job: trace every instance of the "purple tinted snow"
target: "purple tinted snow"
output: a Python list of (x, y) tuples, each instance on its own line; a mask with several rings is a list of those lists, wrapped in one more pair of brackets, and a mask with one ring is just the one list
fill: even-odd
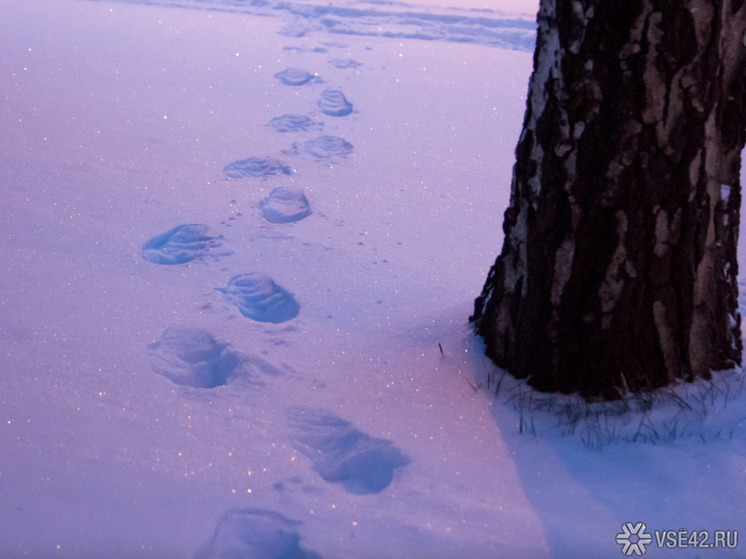
[(278, 132), (304, 132), (314, 128), (319, 129), (323, 127), (323, 123), (314, 121), (312, 118), (303, 115), (285, 114), (271, 119), (268, 123), (267, 126)]
[(299, 313), (300, 307), (292, 295), (283, 288), (275, 283), (269, 276), (253, 273), (244, 273), (233, 277), (225, 288), (217, 288), (229, 302), (237, 306), (242, 315), (255, 321), (273, 323), (278, 324), (293, 319)]
[(308, 201), (302, 189), (290, 187), (279, 187), (272, 190), (269, 196), (259, 202), (258, 207), (263, 218), (272, 223), (289, 223), (299, 221), (310, 215), (311, 211)]
[(246, 558), (279, 559), (321, 559), (321, 555), (300, 546), (301, 537), (296, 532), (301, 523), (270, 510), (245, 508), (229, 510), (220, 519), (213, 535), (195, 554), (194, 559), (235, 559)]
[(301, 406), (288, 409), (286, 415), (290, 431), (290, 439), (295, 448), (312, 460), (314, 470), (326, 481), (333, 483), (339, 483), (351, 494), (366, 494), (377, 493), (385, 489), (392, 481), (395, 470), (408, 464), (409, 460), (393, 443), (384, 439), (375, 438), (357, 429), (350, 423), (324, 410)]
[(143, 244), (142, 255), (145, 260), (162, 265), (171, 265), (180, 264), (203, 258), (213, 249), (222, 246), (219, 238), (209, 236), (206, 234), (209, 228), (207, 225), (197, 224), (187, 224), (178, 226), (159, 236), (153, 238)]
[(283, 84), (291, 86), (299, 86), (304, 85), (313, 80), (318, 80), (315, 76), (304, 70), (293, 68), (289, 68), (281, 72), (276, 73), (274, 77), (280, 80)]
[(324, 135), (311, 140), (305, 141), (302, 148), (310, 155), (318, 159), (325, 159), (338, 156), (344, 156), (350, 154), (353, 150), (353, 145), (339, 137), (327, 135)]
[(342, 117), (351, 114), (353, 110), (353, 105), (349, 102), (341, 91), (332, 89), (326, 89), (323, 93), (318, 102), (318, 106), (321, 112), (330, 116)]
[(271, 158), (250, 157), (246, 159), (233, 162), (225, 166), (223, 170), (224, 175), (230, 178), (238, 178), (267, 177), (279, 174), (292, 175), (292, 169), (283, 162), (277, 159)]
[(201, 388), (211, 388), (224, 385), (237, 373), (242, 361), (242, 354), (227, 349), (227, 344), (219, 343), (206, 331), (197, 328), (177, 327), (168, 327), (163, 333), (160, 339), (148, 346), (151, 363), (154, 372), (167, 378), (177, 384)]

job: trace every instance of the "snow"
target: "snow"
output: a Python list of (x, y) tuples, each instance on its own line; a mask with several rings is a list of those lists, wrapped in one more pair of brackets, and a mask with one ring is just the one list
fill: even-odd
[[(650, 405), (630, 398), (626, 415), (565, 398), (537, 396), (490, 365), (466, 320), (502, 241), (502, 222), (532, 59), (533, 16), (530, 3), (431, 1), (428, 6), (393, 2), (328, 4), (212, 1), (92, 2), (81, 0), (0, 0), (2, 208), (0, 255), (7, 264), (0, 285), (0, 557), (70, 558), (279, 557), (369, 558), (619, 557), (616, 537), (625, 522), (645, 522), (649, 530), (743, 530), (746, 477), (744, 378), (736, 371), (712, 384), (682, 385)], [(741, 550), (668, 550), (670, 557), (738, 557)], [(666, 551), (648, 547), (648, 557), (666, 556)]]
[(725, 203), (723, 204), (727, 204), (729, 200), (731, 191), (731, 187), (728, 185), (721, 185), (721, 200)]

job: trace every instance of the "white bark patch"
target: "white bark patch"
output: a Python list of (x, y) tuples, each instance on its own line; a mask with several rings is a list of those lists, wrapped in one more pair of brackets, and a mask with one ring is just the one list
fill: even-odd
[[(572, 2), (572, 8), (574, 15), (580, 23), (583, 30), (587, 29), (589, 21), (594, 16), (594, 10), (593, 5), (586, 10), (584, 8), (583, 2), (576, 0)], [(568, 50), (574, 54), (578, 54), (586, 32), (583, 32), (582, 36), (573, 42), (568, 46)]]
[[(542, 176), (540, 164), (537, 165), (536, 174), (532, 177), (528, 179), (527, 184), (531, 193), (531, 203), (534, 208), (536, 208), (538, 199), (542, 189)], [(543, 161), (544, 151), (542, 147), (538, 143), (534, 143), (530, 157), (530, 159), (539, 163)]]
[(677, 341), (676, 335), (670, 324), (664, 304), (660, 301), (655, 301), (653, 305), (653, 319), (658, 335), (660, 347), (663, 354), (665, 366), (670, 380), (680, 376), (681, 362), (679, 355), (679, 345)]
[[(606, 272), (606, 275), (599, 287), (598, 294), (601, 305), (601, 309), (604, 314), (610, 313), (616, 305), (623, 290), (625, 281), (621, 275), (627, 256), (625, 245), (628, 222), (626, 214), (622, 211), (616, 212), (617, 226), (616, 230), (618, 243)], [(602, 323), (602, 328), (610, 327), (610, 322), (606, 321)]]
[(728, 204), (731, 191), (731, 187), (728, 185), (722, 184), (720, 190), (720, 198), (726, 205)]
[(678, 208), (675, 214), (671, 217), (667, 211), (659, 209), (656, 215), (655, 234), (656, 243), (654, 249), (654, 253), (657, 257), (661, 258), (665, 256), (670, 252), (671, 248), (679, 239), (681, 220), (681, 208)]
[[(530, 102), (531, 116), (525, 127), (532, 131), (536, 131), (536, 126), (546, 107), (547, 85), (551, 79), (558, 81), (557, 86), (561, 91), (562, 85), (562, 76), (559, 70), (563, 52), (560, 46), (559, 30), (555, 20), (556, 16), (556, 0), (541, 0), (538, 15), (539, 28), (536, 59), (536, 65), (530, 81)], [(542, 185), (541, 166), (537, 165), (537, 174), (527, 182), (531, 190), (533, 205), (540, 194)], [(534, 136), (534, 138), (530, 159), (539, 163), (543, 160), (544, 152)]]
[(536, 45), (539, 49), (536, 66), (532, 75), (530, 87), (531, 93), (530, 97), (532, 113), (532, 121), (529, 127), (534, 130), (536, 122), (544, 112), (546, 100), (546, 85), (551, 77), (560, 79), (559, 64), (561, 52), (558, 27), (554, 21), (556, 14), (555, 0), (541, 0), (538, 18), (539, 22), (539, 37), (544, 39), (541, 45)]
[(687, 8), (691, 12), (695, 27), (695, 32), (697, 37), (698, 47), (702, 47), (710, 42), (713, 29), (713, 22), (714, 14), (712, 2), (701, 0), (689, 0)]
[(577, 178), (577, 150), (573, 150), (568, 154), (563, 163), (563, 166), (566, 173), (566, 178), (565, 183), (563, 186), (564, 190), (569, 194), (569, 199), (573, 199), (571, 192)]
[(709, 200), (708, 208), (707, 229), (703, 254), (696, 268), (693, 295), (694, 310), (689, 335), (689, 361), (695, 376), (706, 376), (709, 372), (709, 366), (712, 361), (712, 349), (706, 341), (708, 339), (709, 323), (712, 314), (717, 307), (717, 289), (715, 285), (716, 255), (719, 249), (716, 236), (715, 217), (715, 206), (721, 195), (721, 186), (726, 180), (729, 159), (719, 140), (716, 117), (717, 107), (713, 107), (705, 126), (704, 164), (707, 177), (707, 192)]
[(564, 290), (572, 274), (572, 267), (574, 258), (575, 246), (574, 239), (568, 238), (560, 246), (555, 254), (554, 271), (551, 293), (551, 299), (552, 305), (556, 307), (560, 305)]
[(570, 124), (567, 115), (564, 110), (560, 117), (560, 122), (558, 128), (558, 132), (560, 136), (560, 139), (555, 146), (554, 151), (558, 157), (562, 157), (568, 153), (572, 149), (572, 145), (570, 141)]
[(641, 49), (641, 42), (647, 19), (647, 15), (651, 8), (650, 3), (646, 2), (644, 7), (641, 11), (630, 32), (629, 40), (625, 46), (621, 50), (619, 54), (621, 68), (626, 72), (630, 70), (627, 61), (628, 58), (639, 53)]
[(574, 140), (579, 140), (582, 136), (585, 130), (585, 123), (581, 121), (574, 123), (573, 136)]
[(661, 13), (655, 12), (649, 15), (648, 22), (649, 26), (647, 36), (648, 44), (647, 59), (643, 76), (643, 80), (646, 86), (646, 106), (642, 114), (643, 123), (653, 123), (662, 121), (664, 117), (666, 101), (665, 94), (667, 89), (662, 77), (657, 70), (655, 61), (658, 54), (658, 46), (664, 34), (659, 26), (662, 17)]
[[(526, 272), (527, 253), (526, 240), (528, 235), (527, 218), (528, 211), (526, 202), (522, 199), (520, 202), (520, 206), (516, 221), (510, 232), (510, 240), (513, 250), (513, 254), (518, 254), (517, 258), (506, 258), (503, 260), (504, 266), (504, 281), (503, 285), (506, 293), (514, 293), (518, 282), (521, 278), (525, 278)], [(521, 291), (521, 295), (525, 295), (527, 290), (527, 281), (524, 279)]]
[(630, 278), (636, 278), (638, 274), (637, 275), (637, 270), (633, 263), (629, 260), (625, 260), (624, 267), (627, 274)]
[[(563, 52), (560, 47), (559, 32), (556, 22), (556, 0), (541, 0), (539, 8), (538, 19), (539, 28), (535, 66), (529, 85), (528, 119), (522, 132), (521, 141), (525, 139), (528, 132), (535, 132), (538, 121), (545, 112), (549, 80), (555, 80), (557, 89), (562, 90), (560, 66)], [(529, 203), (535, 208), (542, 190), (541, 162), (544, 158), (544, 151), (534, 133), (531, 147), (530, 160), (537, 163), (536, 174), (527, 180), (529, 195), (525, 198), (520, 196), (519, 209), (515, 223), (510, 232), (510, 241), (515, 257), (504, 259), (504, 286), (506, 293), (515, 293), (518, 282), (522, 280), (521, 297), (526, 296), (528, 288), (528, 278), (527, 247), (528, 229), (527, 220)], [(564, 155), (564, 148), (558, 146), (559, 154)], [(566, 133), (569, 137), (569, 124), (566, 124)]]
[[(698, 183), (702, 165), (702, 150), (700, 149), (692, 160), (689, 167), (689, 185), (695, 185)], [(691, 193), (689, 199), (690, 203), (693, 199), (693, 195), (697, 192), (695, 188), (690, 188)]]
[[(656, 96), (664, 100), (665, 112), (665, 119), (657, 121), (656, 130), (658, 144), (667, 156), (672, 156), (676, 153), (671, 144), (671, 138), (673, 134), (677, 133), (675, 129), (677, 122), (686, 112), (684, 108), (684, 92), (681, 84), (682, 76), (685, 74), (686, 68), (681, 68), (673, 78), (667, 93), (664, 91)], [(688, 100), (694, 107), (699, 106), (699, 111), (704, 113), (704, 108), (698, 100), (696, 95), (689, 95)]]
[(574, 197), (570, 196), (569, 198), (571, 214), (571, 226), (574, 232), (575, 230), (576, 232), (581, 223), (584, 215), (584, 211), (582, 206), (576, 201)]

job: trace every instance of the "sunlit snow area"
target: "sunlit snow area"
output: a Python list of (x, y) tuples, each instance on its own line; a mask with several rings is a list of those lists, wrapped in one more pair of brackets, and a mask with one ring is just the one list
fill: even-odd
[(511, 559), (624, 557), (616, 537), (625, 523), (644, 522), (648, 530), (725, 530), (742, 536), (737, 549), (672, 549), (649, 544), (645, 557), (746, 557), (746, 388), (741, 371), (612, 404), (586, 404), (576, 398), (536, 394), (489, 363), (467, 320), (502, 242), (502, 222), (532, 63), (537, 2), (502, 0), (363, 1), (197, 0), (0, 0), (0, 257), (5, 266), (0, 284), (0, 558), (140, 558)]

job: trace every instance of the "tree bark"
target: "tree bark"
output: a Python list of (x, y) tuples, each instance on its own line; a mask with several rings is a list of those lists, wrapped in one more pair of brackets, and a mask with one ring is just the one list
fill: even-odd
[(474, 328), (485, 340), (487, 354), (500, 366), (542, 391), (578, 392), (588, 398), (617, 398), (626, 393), (654, 389), (678, 379), (710, 378), (711, 372), (740, 364), (742, 347), (738, 307), (736, 246), (739, 226), (741, 153), (746, 137), (746, 7), (743, 0), (540, 0), (538, 36), (522, 134), (517, 145), (510, 204), (504, 218), (505, 243), (475, 304)]

